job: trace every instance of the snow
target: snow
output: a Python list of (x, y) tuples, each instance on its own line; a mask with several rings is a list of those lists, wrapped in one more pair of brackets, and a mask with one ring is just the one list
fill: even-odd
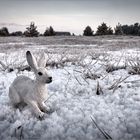
[[(135, 48), (122, 50), (112, 51), (110, 49), (104, 53), (100, 53), (100, 49), (95, 47), (94, 51), (92, 45), (82, 44), (82, 49), (84, 45), (92, 49), (87, 50), (79, 49), (80, 45), (67, 47), (70, 57), (75, 56), (79, 56), (79, 60), (75, 61), (76, 64), (68, 63), (63, 67), (54, 68), (48, 67), (48, 72), (53, 76), (53, 82), (45, 87), (48, 88), (49, 98), (46, 103), (53, 111), (51, 114), (45, 114), (44, 120), (40, 120), (35, 117), (31, 109), (27, 105), (23, 108), (13, 108), (9, 102), (8, 93), (8, 88), (17, 75), (25, 75), (34, 78), (33, 72), (24, 71), (19, 73), (16, 69), (12, 72), (0, 71), (0, 140), (23, 139), (31, 139), (68, 140), (104, 140), (105, 138), (99, 130), (95, 126), (92, 121), (91, 117), (93, 117), (100, 128), (110, 135), (115, 140), (139, 140), (140, 138), (140, 79), (139, 75), (129, 75), (127, 69), (122, 69), (108, 73), (104, 70), (106, 66), (102, 65), (107, 63), (103, 56), (108, 56), (107, 59), (111, 63), (118, 60), (124, 51), (125, 53), (120, 61), (119, 65), (123, 65), (126, 57), (135, 56), (138, 52)], [(8, 65), (10, 62), (14, 65), (20, 65), (21, 62), (25, 61), (25, 53), (28, 47), (30, 50), (30, 45), (24, 49), (18, 50), (12, 50), (12, 53), (3, 52), (0, 56), (2, 62), (8, 61)], [(48, 51), (53, 58), (54, 61), (60, 57), (60, 53), (64, 48), (55, 49), (55, 45), (54, 48), (47, 48)], [(84, 79), (84, 74), (90, 70), (95, 74), (101, 75), (99, 79)], [(109, 89), (117, 79), (122, 78), (126, 78), (128, 75), (128, 78), (120, 83), (118, 88), (114, 91)], [(96, 95), (97, 81), (98, 81), (103, 92), (101, 95)], [(101, 55), (94, 60), (91, 59), (90, 53), (94, 52)], [(38, 54), (39, 45), (34, 45), (34, 53)], [(18, 61), (13, 62), (16, 58), (18, 54)], [(83, 52), (87, 53), (84, 58)], [(75, 51), (78, 47), (79, 53)]]

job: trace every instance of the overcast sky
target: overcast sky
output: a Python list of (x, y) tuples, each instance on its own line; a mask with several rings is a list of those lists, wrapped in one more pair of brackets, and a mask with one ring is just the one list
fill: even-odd
[(140, 0), (0, 0), (0, 22), (3, 23), (15, 23), (19, 24), (26, 25), (33, 21), (38, 25), (44, 25), (48, 26), (52, 25), (53, 26), (55, 30), (64, 30), (77, 33), (78, 34), (82, 33), (82, 32), (85, 27), (85, 26), (89, 25), (94, 29), (92, 30), (96, 30), (97, 26), (103, 22), (105, 22), (109, 25), (113, 27), (119, 22), (122, 24), (132, 24), (136, 22), (140, 22)]

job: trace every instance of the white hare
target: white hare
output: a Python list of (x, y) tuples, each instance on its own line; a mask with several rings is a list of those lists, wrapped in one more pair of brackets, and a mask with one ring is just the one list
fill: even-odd
[(45, 67), (46, 65), (46, 60), (43, 56), (40, 60), (38, 64), (35, 58), (30, 51), (27, 51), (26, 54), (26, 58), (29, 65), (32, 69), (35, 74), (36, 78), (35, 80), (30, 79), (29, 77), (23, 76), (18, 76), (14, 81), (9, 88), (9, 98), (13, 105), (16, 105), (20, 103), (25, 103), (31, 107), (38, 118), (42, 118), (44, 116), (44, 112), (47, 112), (47, 108), (44, 102), (46, 100), (47, 96), (47, 91), (45, 86), (47, 82), (48, 83), (52, 82), (52, 77), (47, 74), (47, 71)]

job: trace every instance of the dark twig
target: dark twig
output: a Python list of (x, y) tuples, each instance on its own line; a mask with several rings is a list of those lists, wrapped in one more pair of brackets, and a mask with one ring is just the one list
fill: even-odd
[(111, 140), (113, 138), (111, 136), (102, 129), (101, 129), (91, 115), (91, 119), (94, 124), (102, 134), (105, 138), (106, 139), (108, 140), (109, 138)]

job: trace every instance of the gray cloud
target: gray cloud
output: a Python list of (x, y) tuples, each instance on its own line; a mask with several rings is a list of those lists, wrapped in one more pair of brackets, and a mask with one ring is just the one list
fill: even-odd
[[(58, 26), (65, 26), (70, 22), (72, 22), (71, 26), (73, 26), (73, 28), (78, 28), (77, 25), (81, 26), (81, 28), (87, 24), (92, 24), (92, 26), (96, 25), (104, 21), (108, 23), (112, 26), (113, 26), (119, 22), (123, 24), (129, 23), (127, 24), (129, 24), (140, 21), (140, 0), (3, 0), (5, 1), (0, 1), (0, 22), (12, 22), (24, 24), (33, 20), (39, 24), (45, 24), (46, 21), (49, 25), (50, 24)], [(57, 20), (60, 19), (62, 20)]]
[(68, 14), (87, 13), (92, 14), (95, 12), (128, 12), (128, 14), (131, 12), (139, 11), (140, 1), (138, 0), (6, 0), (4, 1), (0, 1), (0, 7), (1, 13), (4, 13), (9, 15), (12, 14), (20, 15), (29, 14)]

